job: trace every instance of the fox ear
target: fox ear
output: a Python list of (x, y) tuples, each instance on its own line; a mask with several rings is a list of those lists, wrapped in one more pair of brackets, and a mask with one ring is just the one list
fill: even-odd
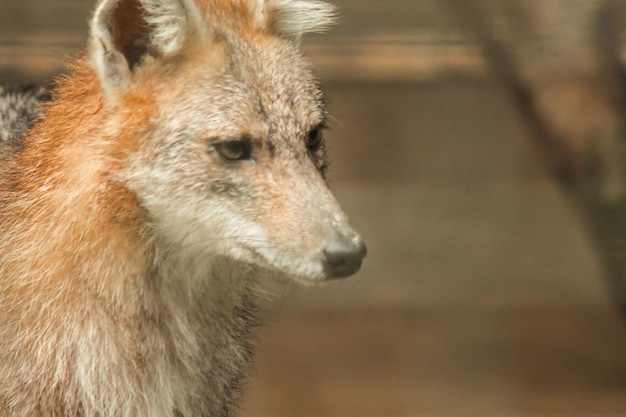
[(110, 96), (127, 88), (132, 80), (134, 70), (142, 63), (147, 56), (159, 57), (172, 55), (181, 50), (194, 31), (200, 30), (202, 19), (193, 0), (101, 0), (96, 9), (91, 25), (91, 58), (106, 94)]

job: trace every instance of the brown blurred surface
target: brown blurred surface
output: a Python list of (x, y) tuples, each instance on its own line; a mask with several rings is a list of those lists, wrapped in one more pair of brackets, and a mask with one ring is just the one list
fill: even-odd
[[(343, 0), (341, 25), (327, 38), (314, 37), (306, 44), (322, 74), (334, 119), (328, 137), (332, 155), (331, 186), (370, 248), (361, 274), (319, 289), (268, 284), (277, 295), (259, 341), (259, 357), (241, 417), (584, 416), (626, 416), (626, 324), (614, 311), (594, 249), (577, 212), (547, 175), (530, 146), (527, 133), (507, 93), (486, 79), (475, 49), (452, 24), (437, 1), (403, 1)], [(91, 1), (84, 0), (0, 2), (0, 76), (11, 81), (36, 79), (57, 71), (66, 54), (83, 46)]]
[(626, 361), (623, 347), (626, 342), (625, 332), (615, 332), (621, 325), (613, 315), (603, 309), (587, 308), (528, 307), (500, 309), (450, 308), (424, 312), (372, 311), (326, 314), (287, 314), (266, 334), (257, 367), (257, 375), (242, 416), (330, 416), (343, 417), (388, 416), (623, 416), (626, 410)]

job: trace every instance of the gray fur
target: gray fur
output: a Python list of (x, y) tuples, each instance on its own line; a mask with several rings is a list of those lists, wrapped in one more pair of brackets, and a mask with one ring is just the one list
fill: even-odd
[(13, 88), (0, 86), (0, 147), (8, 146), (18, 146), (23, 135), (34, 123), (42, 114), (41, 102), (48, 99), (47, 89), (39, 87)]

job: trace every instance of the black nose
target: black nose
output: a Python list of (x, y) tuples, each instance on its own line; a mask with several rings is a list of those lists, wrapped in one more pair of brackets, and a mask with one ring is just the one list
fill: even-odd
[(331, 279), (346, 277), (355, 273), (360, 269), (363, 259), (367, 253), (367, 249), (364, 243), (358, 236), (348, 238), (344, 237), (339, 237), (327, 245), (324, 250), (327, 273)]

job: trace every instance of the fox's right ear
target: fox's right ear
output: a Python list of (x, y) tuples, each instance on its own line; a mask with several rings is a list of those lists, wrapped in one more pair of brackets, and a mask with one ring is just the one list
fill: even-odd
[(91, 23), (91, 58), (107, 97), (114, 96), (128, 88), (133, 79), (134, 70), (149, 56), (157, 58), (173, 55), (180, 51), (196, 32), (202, 30), (202, 17), (193, 0), (100, 0)]

